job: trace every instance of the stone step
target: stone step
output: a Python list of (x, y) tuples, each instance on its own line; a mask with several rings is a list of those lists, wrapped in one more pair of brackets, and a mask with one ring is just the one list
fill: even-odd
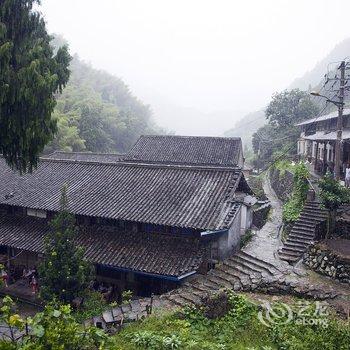
[(262, 260), (243, 251), (241, 251), (235, 254), (243, 259), (246, 259), (246, 261), (251, 262), (265, 270), (266, 272), (270, 271), (271, 273), (275, 273), (277, 269), (278, 272), (278, 270), (274, 265), (269, 262)]
[(200, 290), (198, 289), (193, 285), (186, 287), (186, 291), (193, 294), (196, 297), (200, 299), (201, 299), (207, 295), (208, 294), (208, 290)]
[(295, 262), (301, 259), (302, 254), (293, 254), (290, 252), (279, 251), (278, 255), (280, 258), (281, 259), (290, 262)]
[(102, 313), (102, 317), (104, 321), (106, 324), (111, 323), (115, 322), (114, 321), (114, 318), (112, 312), (112, 310), (107, 310)]
[(288, 236), (287, 240), (294, 240), (294, 241), (302, 243), (303, 242), (307, 243), (313, 241), (314, 236), (307, 236), (303, 234), (294, 233), (290, 233)]
[(321, 204), (317, 202), (307, 202), (304, 204), (304, 208), (308, 208), (317, 209), (321, 211), (323, 211), (326, 209), (322, 208), (321, 209)]
[(225, 265), (220, 265), (216, 268), (219, 269), (224, 273), (226, 274), (227, 278), (233, 286), (233, 288), (235, 291), (240, 290), (242, 289), (242, 285), (240, 277), (238, 276), (238, 272)]
[(250, 262), (248, 262), (244, 260), (238, 256), (234, 256), (230, 258), (230, 259), (237, 268), (241, 270), (239, 271), (244, 271), (248, 273), (246, 274), (253, 275), (261, 275), (262, 269), (257, 268), (255, 265)]
[(246, 268), (237, 264), (236, 262), (229, 259), (225, 261), (224, 260), (223, 265), (228, 269), (229, 269), (232, 274), (236, 276), (241, 280), (243, 278), (249, 278), (253, 273), (253, 271), (248, 268)]
[(288, 249), (287, 249), (284, 247), (283, 246), (280, 252), (285, 255), (288, 255), (292, 257), (300, 258), (303, 254), (300, 252)]
[(318, 209), (306, 208), (304, 210), (303, 208), (302, 214), (305, 214), (303, 215), (311, 217), (313, 216), (317, 217), (326, 218), (327, 216), (327, 212), (322, 211)]
[(190, 282), (185, 282), (183, 285), (184, 287), (192, 289), (197, 291), (198, 293), (203, 294), (207, 293), (208, 289), (209, 288), (200, 283), (196, 280), (194, 280)]
[(288, 238), (284, 244), (286, 247), (286, 245), (288, 246), (292, 246), (297, 248), (304, 249), (310, 245), (306, 242), (303, 242), (301, 243)]
[(207, 276), (201, 276), (201, 278), (200, 278), (195, 281), (194, 282), (197, 287), (202, 286), (208, 290), (218, 290), (222, 288), (220, 283), (215, 282), (217, 281), (212, 281), (207, 278)]
[(284, 253), (280, 252), (279, 255), (280, 259), (288, 262), (293, 263), (299, 260), (300, 258), (300, 256), (290, 255), (292, 254)]
[(303, 215), (302, 212), (297, 220), (298, 221), (306, 222), (310, 224), (315, 225), (317, 222), (314, 217), (306, 216), (301, 216)]
[(314, 212), (309, 212), (306, 210), (305, 210), (300, 214), (299, 219), (303, 219), (304, 218), (317, 221), (322, 221), (326, 219), (328, 215), (325, 213), (321, 213), (316, 211)]
[[(241, 286), (245, 286), (251, 284), (252, 282), (252, 278), (255, 279), (260, 277), (262, 276), (258, 276), (251, 274), (253, 273), (249, 274), (240, 269), (240, 267), (233, 265), (232, 266), (232, 262), (229, 264), (225, 264), (223, 265), (223, 269), (225, 269), (226, 273), (229, 273), (235, 275), (238, 279)], [(237, 287), (236, 283), (235, 285), (234, 283), (234, 287)]]
[(315, 227), (312, 228), (303, 226), (301, 225), (295, 224), (292, 228), (292, 230), (298, 231), (302, 231), (308, 234), (313, 234), (315, 231)]
[(298, 228), (292, 228), (290, 235), (291, 234), (295, 234), (303, 236), (307, 238), (313, 239), (315, 236), (315, 232), (313, 232), (302, 230)]
[(213, 270), (213, 274), (218, 277), (228, 282), (233, 286), (234, 284), (238, 279), (239, 282), (239, 277), (227, 269), (228, 268), (224, 266), (226, 265), (220, 264)]
[(306, 246), (302, 247), (298, 247), (288, 244), (288, 242), (287, 242), (283, 245), (282, 250), (283, 251), (289, 251), (299, 253), (304, 253), (307, 247)]
[[(214, 283), (216, 283), (218, 287), (217, 289), (229, 288), (230, 289), (233, 287), (231, 283), (224, 278), (218, 275), (208, 273), (207, 277), (207, 281)], [(214, 271), (216, 270), (212, 270), (210, 272)]]
[(242, 254), (242, 251), (231, 258), (233, 260), (242, 264), (243, 264), (248, 267), (253, 271), (260, 273), (265, 272), (263, 273), (272, 274), (275, 272), (275, 269), (271, 267), (268, 263), (264, 263), (264, 262), (251, 256), (246, 254)]
[(188, 289), (184, 290), (182, 289), (183, 290), (179, 291), (178, 295), (180, 295), (183, 299), (187, 300), (189, 304), (199, 305), (201, 302), (201, 297), (200, 297), (197, 295), (196, 295), (189, 290)]
[(181, 295), (178, 294), (174, 295), (163, 294), (165, 295), (162, 295), (162, 299), (166, 299), (167, 300), (173, 305), (180, 307), (184, 307), (189, 305), (189, 304), (188, 300), (184, 299)]
[(316, 224), (315, 222), (311, 222), (306, 219), (302, 218), (304, 219), (299, 219), (293, 224), (295, 225), (299, 225), (312, 228), (313, 230)]

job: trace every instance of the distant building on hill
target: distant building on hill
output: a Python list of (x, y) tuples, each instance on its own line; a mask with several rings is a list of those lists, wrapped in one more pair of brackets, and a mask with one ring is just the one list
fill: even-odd
[(175, 287), (191, 275), (205, 272), (216, 262), (230, 255), (238, 248), (241, 235), (251, 226), (252, 214), (250, 200), (252, 192), (246, 182), (242, 171), (243, 159), (241, 140), (237, 138), (163, 136), (141, 136), (129, 153), (125, 155), (56, 152), (40, 160), (38, 167), (33, 173), (21, 175), (11, 170), (1, 157), (0, 162), (0, 253), (14, 268), (31, 267), (38, 264), (44, 252), (44, 238), (50, 231), (48, 223), (59, 209), (60, 191), (64, 184), (68, 185), (69, 211), (75, 215), (80, 230), (75, 243), (85, 248), (85, 257), (95, 265), (97, 280), (115, 284), (120, 290), (131, 289), (138, 295), (147, 295), (164, 292)]
[[(307, 120), (296, 125), (300, 127), (301, 131), (300, 137), (298, 141), (298, 155), (308, 160), (313, 166), (314, 171), (320, 175), (325, 174), (327, 170), (334, 172), (335, 144), (337, 137), (337, 122), (338, 112), (336, 111), (329, 114)], [(343, 140), (341, 156), (340, 172), (343, 179), (346, 164), (350, 163), (350, 109), (345, 109), (343, 119), (343, 131), (342, 136)]]

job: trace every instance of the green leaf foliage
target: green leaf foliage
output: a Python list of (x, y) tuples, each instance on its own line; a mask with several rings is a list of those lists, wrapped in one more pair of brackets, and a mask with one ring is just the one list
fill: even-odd
[(40, 14), (34, 9), (34, 5), (38, 4), (39, 0), (2, 0), (0, 8), (0, 151), (9, 165), (22, 171), (27, 171), (37, 164), (38, 156), (43, 150), (45, 146), (53, 137), (57, 129), (55, 119), (51, 118), (51, 114), (55, 106), (55, 94), (62, 91), (68, 80), (70, 72), (68, 68), (70, 60), (66, 45), (62, 47), (54, 54), (50, 44), (51, 38), (47, 33), (44, 20)]
[(89, 263), (83, 258), (84, 252), (82, 248), (76, 246), (73, 240), (77, 233), (74, 216), (68, 212), (67, 190), (65, 186), (62, 190), (60, 202), (60, 211), (51, 222), (52, 231), (46, 238), (45, 257), (39, 268), (40, 282), (41, 286), (40, 290), (40, 294), (43, 299), (50, 302), (55, 301), (66, 303), (70, 303), (74, 298), (84, 294), (88, 285), (91, 280), (92, 269)]
[(255, 160), (255, 164), (261, 168), (275, 159), (281, 154), (292, 155), (296, 153), (296, 142), (300, 134), (299, 128), (295, 124), (301, 121), (315, 116), (318, 112), (319, 108), (312, 102), (308, 93), (298, 89), (294, 89), (289, 91), (287, 90), (274, 94), (270, 103), (265, 111), (265, 115), (267, 120), (267, 124), (259, 129), (253, 134), (252, 143), (254, 152), (260, 156)]
[[(156, 134), (162, 131), (154, 125), (150, 108), (133, 95), (126, 84), (120, 79), (103, 71), (96, 70), (81, 60), (78, 56), (74, 56), (70, 65), (71, 74), (70, 79), (62, 94), (58, 96), (54, 115), (58, 122), (58, 132), (54, 140), (46, 147), (45, 152), (49, 153), (56, 150), (124, 153), (132, 146), (141, 134)], [(57, 35), (53, 41), (53, 45), (58, 48), (65, 44), (65, 40)]]
[[(325, 350), (349, 350), (350, 328), (347, 322), (335, 319), (331, 316), (315, 316), (316, 305), (312, 302), (305, 316), (305, 324), (298, 322), (298, 304), (290, 305), (293, 311), (294, 317), (290, 322), (284, 322), (283, 314), (276, 314), (277, 319), (271, 322), (270, 326), (259, 321), (258, 314), (261, 307), (251, 302), (244, 296), (229, 292), (229, 311), (221, 317), (211, 319), (207, 318), (201, 308), (187, 308), (181, 312), (151, 318), (125, 328), (115, 336), (115, 348), (126, 350), (152, 349), (157, 350), (169, 349), (218, 350), (312, 350), (320, 349)], [(325, 319), (326, 323), (311, 321)], [(273, 308), (277, 309), (278, 303), (272, 303)]]
[[(15, 329), (21, 331), (21, 337), (17, 332), (16, 337), (11, 338), (5, 337), (0, 340), (0, 349), (3, 350), (63, 350), (95, 350), (112, 349), (110, 340), (104, 331), (93, 327), (86, 328), (74, 318), (73, 314), (69, 305), (63, 305), (55, 307), (50, 304), (45, 307), (43, 311), (38, 313), (33, 317), (29, 317), (22, 319), (11, 311), (1, 312), (2, 327), (6, 327), (14, 332)], [(10, 307), (14, 306), (13, 300), (7, 298), (3, 299), (2, 304)]]
[(350, 202), (350, 190), (342, 186), (339, 181), (335, 180), (331, 173), (326, 173), (326, 175), (319, 181), (320, 195), (321, 200), (324, 207), (328, 210), (327, 231), (327, 239), (334, 233), (335, 227), (337, 209), (342, 205)]
[(320, 192), (320, 197), (325, 208), (329, 210), (335, 210), (339, 208), (341, 204), (350, 203), (350, 190), (342, 186), (339, 181), (335, 180), (332, 174), (328, 172), (319, 182)]
[(293, 191), (291, 196), (288, 201), (284, 204), (283, 209), (283, 221), (286, 223), (291, 223), (296, 221), (301, 213), (302, 212), (309, 188), (309, 184), (307, 180), (309, 176), (309, 171), (304, 163), (297, 163), (293, 168), (294, 175), (293, 180)]

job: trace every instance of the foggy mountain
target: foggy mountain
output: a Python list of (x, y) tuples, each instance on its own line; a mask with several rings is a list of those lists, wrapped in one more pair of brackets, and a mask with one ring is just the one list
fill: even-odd
[[(307, 90), (313, 87), (316, 91), (320, 86), (324, 76), (327, 73), (328, 69), (334, 69), (335, 65), (328, 66), (331, 63), (340, 61), (350, 55), (350, 38), (349, 38), (336, 45), (332, 51), (325, 57), (315, 65), (313, 69), (307, 72), (301, 77), (295, 79), (287, 88), (288, 90), (296, 88), (303, 90)], [(242, 137), (243, 143), (251, 149), (251, 138), (254, 132), (266, 123), (266, 121), (263, 108), (259, 111), (253, 112), (246, 115), (240, 120), (235, 125), (233, 128), (227, 130), (224, 134), (226, 136), (238, 136)], [(321, 104), (324, 101), (319, 100)]]
[[(289, 89), (298, 88), (302, 90), (307, 90), (310, 86), (314, 87), (318, 85), (327, 71), (329, 64), (339, 61), (350, 55), (350, 38), (348, 38), (343, 41), (335, 46), (334, 48), (327, 56), (317, 63), (315, 67), (311, 70), (305, 73), (302, 77), (296, 78), (288, 88)], [(335, 65), (332, 65), (333, 70), (334, 69)]]
[(248, 111), (217, 111), (209, 113), (205, 113), (195, 108), (180, 106), (162, 99), (160, 99), (156, 102), (152, 99), (147, 99), (143, 98), (143, 100), (150, 101), (154, 119), (158, 126), (166, 126), (169, 132), (181, 135), (210, 136), (220, 136), (229, 128), (239, 120)]

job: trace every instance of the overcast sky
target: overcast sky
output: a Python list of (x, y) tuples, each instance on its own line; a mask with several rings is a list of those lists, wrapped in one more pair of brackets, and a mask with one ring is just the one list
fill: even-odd
[(350, 36), (349, 16), (350, 12), (350, 0), (344, 0), (190, 0), (42, 0), (42, 10), (50, 31), (61, 34), (69, 41), (71, 51), (97, 68), (104, 69), (124, 79), (135, 94), (151, 105), (162, 103), (194, 108), (202, 112), (229, 111), (253, 111), (266, 105), (273, 92), (283, 90), (295, 79), (310, 69), (330, 51), (337, 43)]

